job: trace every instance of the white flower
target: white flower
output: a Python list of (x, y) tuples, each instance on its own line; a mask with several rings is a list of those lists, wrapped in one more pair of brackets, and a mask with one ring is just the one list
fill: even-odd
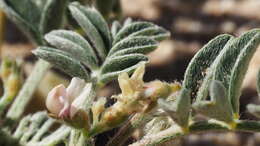
[(81, 105), (87, 97), (90, 92), (91, 86), (90, 88), (90, 84), (86, 84), (84, 80), (80, 79), (81, 78), (74, 77), (71, 81), (70, 85), (69, 85), (66, 89), (64, 85), (59, 85), (52, 89), (49, 93), (47, 97), (46, 104), (47, 109), (48, 109), (52, 116), (64, 119), (64, 118), (68, 118), (72, 119), (80, 107)]

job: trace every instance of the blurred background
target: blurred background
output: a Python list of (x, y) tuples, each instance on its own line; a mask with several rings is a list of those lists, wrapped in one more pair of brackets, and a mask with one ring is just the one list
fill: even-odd
[[(151, 60), (146, 72), (145, 81), (149, 81), (157, 79), (170, 82), (175, 81), (181, 82), (186, 68), (193, 55), (206, 43), (211, 39), (219, 34), (228, 33), (237, 36), (251, 29), (260, 27), (260, 0), (120, 0), (122, 11), (122, 20), (131, 17), (135, 20), (144, 20), (153, 22), (171, 31), (171, 38), (161, 43), (158, 49), (149, 55)], [(35, 48), (26, 38), (13, 23), (4, 17), (2, 13), (0, 14), (1, 22), (0, 27), (3, 31), (1, 40), (3, 40), (0, 52), (2, 57), (6, 56), (10, 56), (19, 60), (22, 64), (25, 77), (29, 75), (31, 71), (36, 58), (31, 54), (31, 50)], [(260, 145), (260, 134), (236, 133), (220, 133), (212, 132), (212, 133), (192, 135), (183, 138), (174, 142), (170, 142), (165, 145), (201, 146), (255, 146)], [(241, 99), (241, 118), (254, 119), (254, 117), (249, 115), (245, 108), (246, 104), (254, 102), (259, 103), (255, 89), (256, 85), (256, 75), (260, 65), (260, 50), (259, 48), (251, 62), (243, 87), (244, 89)], [(39, 86), (34, 98), (28, 112), (33, 112), (44, 108), (44, 99), (49, 90), (54, 86), (61, 83), (68, 85), (69, 77), (55, 69), (51, 69), (47, 74)], [(99, 96), (108, 96), (119, 92), (117, 83), (113, 82), (103, 89)], [(108, 139), (110, 132), (101, 135), (104, 139)]]

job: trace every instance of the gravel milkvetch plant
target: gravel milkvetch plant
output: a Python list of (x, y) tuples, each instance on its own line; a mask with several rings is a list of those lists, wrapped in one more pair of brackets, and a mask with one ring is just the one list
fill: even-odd
[[(11, 15), (39, 46), (33, 53), (38, 57), (48, 62), (43, 69), (37, 72), (42, 73), (50, 64), (54, 67), (58, 68), (72, 77), (69, 87), (58, 85), (49, 92), (46, 101), (47, 112), (39, 112), (23, 117), (18, 121), (22, 114), (27, 102), (18, 103), (24, 99), (29, 100), (30, 95), (25, 92), (29, 87), (34, 88), (40, 79), (37, 75), (30, 76), (23, 88), (16, 99), (14, 99), (19, 89), (20, 82), (18, 66), (8, 60), (3, 60), (0, 75), (4, 83), (4, 95), (0, 101), (0, 113), (8, 111), (6, 115), (1, 114), (0, 135), (2, 145), (40, 145), (44, 146), (61, 144), (70, 146), (95, 145), (95, 139), (97, 135), (116, 128), (120, 130), (108, 141), (107, 146), (124, 145), (134, 131), (138, 128), (143, 133), (140, 139), (132, 144), (138, 146), (160, 144), (192, 133), (214, 131), (237, 131), (260, 132), (260, 121), (240, 120), (239, 115), (239, 98), (241, 94), (241, 86), (250, 61), (260, 42), (260, 29), (253, 29), (238, 37), (225, 34), (217, 36), (204, 46), (193, 58), (188, 66), (182, 83), (169, 83), (157, 80), (145, 83), (143, 79), (148, 58), (145, 54), (150, 52), (157, 48), (159, 42), (170, 36), (168, 31), (149, 22), (126, 20), (123, 25), (116, 21), (112, 23), (111, 29), (101, 14), (93, 6), (85, 6), (77, 2), (63, 4), (62, 10), (55, 9), (56, 5), (47, 6), (40, 10), (45, 10), (40, 17), (28, 16), (26, 12), (15, 7), (19, 2), (6, 0), (1, 2), (1, 6), (6, 9), (7, 14)], [(65, 16), (63, 10), (68, 6), (68, 12), (74, 19), (83, 32), (68, 30), (62, 30), (60, 25), (63, 20), (57, 20), (59, 25), (48, 24), (56, 20), (42, 20), (53, 18), (47, 12), (53, 10), (61, 12), (60, 17)], [(117, 78), (122, 93), (111, 96), (116, 100), (114, 104), (107, 106), (107, 97), (98, 97), (97, 94), (106, 84)], [(259, 106), (250, 104), (247, 109), (253, 114), (260, 118)], [(51, 0), (42, 2), (27, 0), (31, 7), (55, 3)], [(15, 81), (16, 88), (9, 88), (15, 85), (8, 82), (12, 74), (16, 75)], [(197, 115), (204, 115), (204, 120), (198, 120)], [(258, 75), (258, 93), (260, 89), (260, 75)], [(15, 100), (10, 109), (6, 107), (11, 104), (12, 100)], [(37, 69), (42, 69), (40, 64)], [(32, 82), (36, 77), (37, 81)], [(34, 26), (32, 22), (37, 22)]]

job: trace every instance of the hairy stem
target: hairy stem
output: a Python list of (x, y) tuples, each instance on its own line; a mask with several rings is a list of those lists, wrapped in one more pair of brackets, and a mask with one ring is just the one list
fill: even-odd
[(39, 60), (36, 64), (33, 71), (27, 79), (15, 100), (8, 112), (7, 114), (7, 118), (13, 121), (15, 121), (19, 119), (23, 113), (27, 105), (32, 97), (32, 95), (39, 84), (44, 75), (47, 71), (49, 69), (50, 65), (49, 63), (43, 60)]
[(145, 114), (139, 113), (141, 114), (136, 114), (131, 118), (129, 122), (128, 122), (121, 128), (120, 129), (116, 135), (107, 143), (107, 146), (120, 146), (124, 145), (124, 144), (128, 139), (137, 127), (138, 128), (139, 128), (143, 126), (152, 119), (152, 116), (148, 115), (150, 114)]
[(4, 94), (0, 99), (0, 115), (1, 117), (4, 112), (4, 109), (12, 102), (14, 97), (9, 95), (9, 94), (5, 92)]
[(134, 143), (129, 146), (150, 146), (160, 144), (165, 142), (168, 141), (180, 138), (183, 136), (190, 134), (197, 133), (202, 133), (212, 131), (227, 131), (234, 130), (232, 131), (252, 132), (260, 132), (260, 122), (258, 121), (241, 121), (239, 120), (235, 122), (236, 126), (232, 128), (231, 128), (227, 125), (217, 122), (204, 121), (200, 122), (196, 122), (190, 125), (189, 128), (189, 132), (185, 133), (181, 128), (175, 125), (165, 130), (158, 133), (152, 135), (148, 135), (142, 138), (141, 140)]

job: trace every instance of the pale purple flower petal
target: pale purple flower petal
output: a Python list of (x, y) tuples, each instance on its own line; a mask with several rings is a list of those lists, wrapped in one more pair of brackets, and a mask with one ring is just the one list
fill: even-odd
[(85, 81), (84, 80), (77, 77), (76, 77), (72, 78), (72, 79), (69, 85), (66, 90), (67, 92), (68, 99), (69, 103), (72, 103), (74, 99), (78, 97), (82, 91), (85, 85)]
[(57, 86), (50, 91), (47, 97), (46, 102), (46, 106), (49, 111), (53, 114), (55, 115), (59, 115), (60, 111), (62, 110), (66, 101), (67, 96), (66, 89), (64, 85), (59, 85)]

